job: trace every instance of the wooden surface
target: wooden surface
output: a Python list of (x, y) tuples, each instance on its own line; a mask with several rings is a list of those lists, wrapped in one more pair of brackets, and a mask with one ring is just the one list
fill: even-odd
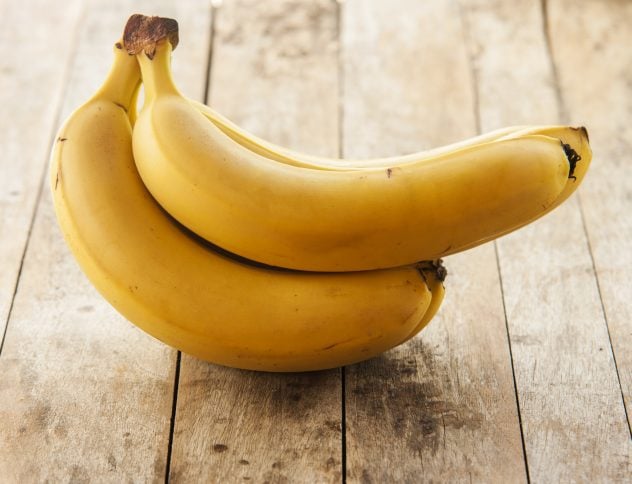
[[(233, 0), (225, 2), (100, 0), (66, 2), (62, 13), (37, 0), (3, 2), (0, 8), (0, 95), (6, 114), (0, 130), (0, 412), (0, 482), (452, 482), (627, 482), (632, 474), (632, 282), (632, 85), (632, 3), (611, 0), (516, 2), (472, 0), (424, 2), (411, 0), (275, 1)], [(99, 85), (110, 63), (110, 52), (128, 16), (136, 11), (177, 17), (181, 26), (181, 42), (173, 57), (176, 82), (188, 96), (207, 102), (249, 130), (272, 141), (312, 153), (354, 157), (394, 155), (425, 149), (510, 124), (563, 122), (588, 126), (595, 157), (590, 171), (577, 195), (545, 218), (494, 243), (449, 258), (446, 301), (435, 321), (412, 341), (371, 361), (337, 370), (310, 374), (274, 375), (220, 368), (178, 353), (136, 329), (103, 301), (83, 276), (60, 236), (44, 180), (50, 146), (59, 123)]]

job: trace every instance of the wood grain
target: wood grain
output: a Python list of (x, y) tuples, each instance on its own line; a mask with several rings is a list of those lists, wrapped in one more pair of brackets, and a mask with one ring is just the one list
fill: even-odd
[[(553, 213), (533, 224), (497, 242), (504, 297), (530, 477), (534, 481), (622, 481), (630, 458), (628, 433), (614, 364), (589, 250), (577, 200), (572, 198)], [(464, 9), (470, 47), (476, 69), (482, 132), (511, 124), (561, 123), (554, 73), (548, 54), (540, 5), (528, 2), (512, 4), (500, 1), (468, 2)]]
[[(422, 481), (541, 482), (627, 482), (632, 474), (632, 442), (629, 418), (632, 413), (632, 287), (626, 272), (632, 265), (632, 159), (632, 3), (613, 0), (510, 2), (474, 0), (340, 2), (225, 0), (214, 19), (209, 1), (72, 0), (57, 10), (42, 0), (0, 3), (0, 96), (7, 124), (0, 131), (0, 336), (8, 328), (0, 357), (0, 482), (163, 482), (169, 469), (172, 482), (418, 482)], [(111, 62), (111, 47), (131, 12), (171, 16), (180, 22), (180, 44), (173, 57), (175, 80), (186, 95), (203, 100), (212, 53), (210, 104), (255, 134), (293, 148), (317, 154), (356, 157), (392, 155), (436, 146), (508, 124), (562, 122), (587, 124), (596, 159), (578, 195), (542, 220), (497, 242), (448, 258), (447, 299), (437, 318), (414, 340), (376, 359), (340, 370), (285, 376), (220, 368), (183, 355), (178, 367), (176, 353), (120, 317), (91, 287), (66, 248), (56, 223), (47, 186), (38, 202), (38, 192), (58, 116), (66, 116), (99, 86)], [(170, 439), (174, 385), (179, 371), (174, 432)], [(214, 50), (210, 51), (212, 21), (216, 22)]]
[[(137, 329), (117, 314), (96, 292), (81, 273), (63, 241), (55, 219), (49, 190), (46, 186), (38, 209), (0, 362), (0, 423), (0, 474), (2, 482), (87, 482), (96, 478), (101, 482), (143, 481), (160, 482), (165, 479), (176, 352)], [(130, 13), (130, 2), (108, 0), (90, 3), (82, 17), (70, 76), (65, 86), (62, 118), (83, 102), (103, 80), (111, 62), (111, 51)], [(178, 12), (184, 24), (196, 25), (199, 21), (198, 8), (194, 2), (179, 2)], [(154, 2), (152, 9), (174, 14), (173, 8), (162, 8)], [(46, 163), (45, 149), (38, 156), (40, 168)], [(49, 131), (45, 134), (47, 143), (53, 134)], [(29, 95), (35, 97), (40, 94), (34, 90)]]
[[(49, 10), (47, 1), (41, 0), (24, 5), (20, 2), (3, 2), (0, 21), (0, 104), (5, 115), (0, 130), (0, 145), (2, 149), (0, 162), (0, 259), (0, 347), (11, 305), (32, 220), (49, 146), (61, 100), (62, 89), (68, 69), (68, 63), (73, 53), (72, 43), (81, 9), (79, 1), (69, 1), (63, 9)], [(49, 42), (55, 40), (54, 50)]]
[[(347, 475), (348, 482), (422, 482), (475, 481), (524, 482), (526, 476), (497, 267), (493, 246), (488, 244), (465, 254), (450, 257), (446, 262), (449, 274), (446, 283), (446, 299), (437, 318), (418, 336), (405, 345), (369, 362), (349, 367), (346, 371)], [(344, 154), (349, 157), (389, 155), (414, 151), (474, 135), (476, 130), (475, 101), (472, 78), (458, 7), (452, 2), (421, 2), (400, 0), (395, 2), (374, 2), (346, 1), (343, 5), (342, 39), (344, 84)]]
[(338, 19), (336, 2), (331, 0), (306, 1), (294, 0), (276, 0), (267, 3), (265, 7), (255, 0), (238, 0), (225, 3), (218, 11), (209, 96), (208, 102), (213, 108), (235, 120), (245, 129), (281, 145), (318, 155), (331, 156), (337, 154), (339, 85), (338, 80)]
[(597, 275), (599, 287), (626, 406), (629, 427), (632, 414), (632, 285), (629, 274), (632, 263), (632, 125), (632, 31), (632, 2), (594, 1), (582, 2), (581, 8), (570, 1), (549, 2), (549, 28), (554, 60), (558, 70), (560, 95), (567, 117), (588, 126), (594, 153), (594, 160), (589, 177), (580, 191), (580, 198)]
[(338, 370), (301, 374), (269, 374), (218, 367), (183, 355), (178, 398), (170, 477), (172, 482), (339, 482), (341, 475), (341, 460), (340, 379)]
[[(475, 119), (473, 111), (472, 80), (467, 66), (463, 33), (459, 25), (458, 10), (453, 2), (443, 0), (426, 5), (418, 5), (425, 2), (399, 0), (395, 2), (380, 1), (363, 3), (357, 0), (344, 1), (341, 5), (343, 16), (341, 23), (343, 71), (343, 116), (344, 156), (356, 158), (390, 156), (397, 152), (405, 154), (461, 140), (472, 135)], [(347, 147), (354, 150), (347, 154)]]
[[(255, 373), (219, 367), (182, 355), (170, 478), (174, 482), (338, 482), (341, 478), (341, 384), (339, 370), (295, 375)], [(314, 2), (279, 0), (264, 2), (239, 0), (224, 3), (217, 11), (213, 49), (209, 104), (253, 133), (278, 143), (313, 153), (336, 156), (338, 143), (337, 7), (333, 1)]]

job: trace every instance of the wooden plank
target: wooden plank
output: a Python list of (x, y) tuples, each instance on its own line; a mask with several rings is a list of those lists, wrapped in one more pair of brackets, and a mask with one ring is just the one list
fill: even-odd
[(586, 183), (580, 191), (580, 198), (599, 284), (600, 291), (626, 407), (629, 427), (632, 414), (632, 285), (628, 272), (632, 265), (632, 150), (632, 32), (632, 4), (628, 2), (594, 1), (582, 2), (581, 9), (567, 1), (549, 2), (549, 28), (554, 60), (558, 70), (560, 95), (568, 118), (580, 120), (589, 127), (595, 160)]
[(214, 55), (215, 67), (212, 71), (209, 89), (209, 105), (230, 118), (237, 120), (244, 129), (284, 146), (318, 155), (329, 156), (337, 154), (338, 126), (338, 50), (337, 35), (338, 27), (336, 3), (331, 0), (308, 2), (297, 0), (275, 0), (265, 7), (255, 0), (234, 0), (226, 2), (219, 10)]
[[(530, 477), (533, 481), (622, 481), (630, 460), (630, 442), (615, 369), (586, 237), (577, 200), (573, 198), (553, 213), (524, 229), (497, 242), (504, 297)], [(477, 74), (481, 128), (485, 131), (512, 124), (554, 124), (561, 121), (554, 74), (548, 54), (540, 5), (530, 2), (511, 4), (499, 1), (468, 1), (464, 9), (469, 41)], [(582, 123), (577, 119), (567, 119), (572, 123)]]
[[(347, 478), (349, 482), (433, 482), (472, 481), (524, 482), (526, 478), (499, 280), (493, 246), (489, 244), (447, 259), (446, 299), (437, 318), (416, 338), (381, 357), (346, 369)], [(420, 2), (409, 0), (366, 2), (348, 0), (343, 4), (342, 45), (344, 64), (344, 154), (350, 157), (389, 155), (414, 151), (474, 135), (476, 126), (473, 84), (458, 8), (453, 2)]]
[[(211, 365), (183, 355), (181, 367), (171, 468), (172, 482), (233, 482), (237, 481), (270, 482), (336, 482), (341, 480), (341, 387), (340, 370), (303, 374), (268, 374), (235, 370)], [(308, 2), (293, 0), (277, 0), (263, 3), (250, 0), (224, 2), (217, 12), (209, 104), (253, 133), (275, 142), (306, 151), (331, 156), (337, 153), (338, 137), (337, 6), (331, 1)]]
[(180, 376), (170, 478), (171, 482), (230, 482), (241, 481), (264, 482), (339, 482), (341, 477), (341, 444), (340, 385), (339, 370), (299, 374), (273, 374), (252, 372), (214, 366), (183, 354)]
[(344, 156), (352, 158), (391, 156), (397, 152), (406, 154), (460, 140), (472, 135), (475, 123), (472, 106), (474, 101), (470, 87), (472, 80), (466, 66), (463, 39), (459, 24), (457, 7), (444, 0), (437, 5), (417, 5), (422, 2), (399, 0), (395, 2), (380, 1), (364, 6), (356, 0), (342, 2), (343, 17), (341, 27), (344, 42), (341, 49), (344, 61), (343, 72), (343, 116)]
[[(80, 1), (67, 2), (63, 9), (50, 9), (44, 0), (28, 2), (3, 2), (0, 20), (0, 100), (5, 116), (0, 132), (0, 145), (2, 149), (0, 162), (0, 235), (0, 347), (12, 301), (37, 198), (49, 143), (61, 99), (62, 90), (72, 49), (72, 42), (80, 12)], [(55, 39), (54, 51), (51, 50), (50, 39)]]
[[(81, 273), (63, 241), (55, 220), (50, 194), (46, 186), (38, 209), (0, 362), (0, 401), (6, 403), (0, 407), (0, 473), (2, 482), (87, 482), (95, 478), (102, 482), (163, 482), (166, 471), (176, 352), (142, 332), (118, 315), (96, 292)], [(86, 99), (102, 81), (111, 62), (112, 45), (120, 35), (130, 11), (129, 1), (100, 0), (87, 6), (82, 18), (71, 76), (67, 83), (62, 113), (63, 117)], [(178, 12), (184, 24), (199, 25), (201, 13), (210, 11), (192, 2), (179, 2)], [(161, 8), (152, 3), (154, 11), (175, 14), (174, 8)], [(50, 9), (42, 8), (44, 25), (50, 23)], [(44, 150), (37, 154), (42, 168), (46, 155)], [(55, 36), (46, 37), (42, 42), (50, 42)]]

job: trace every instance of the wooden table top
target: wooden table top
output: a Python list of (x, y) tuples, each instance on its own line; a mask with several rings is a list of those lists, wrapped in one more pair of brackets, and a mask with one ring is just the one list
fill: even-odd
[[(385, 482), (629, 482), (632, 475), (632, 282), (632, 3), (612, 0), (485, 1), (351, 0), (200, 1), (67, 0), (61, 9), (44, 0), (3, 1), (1, 11), (0, 97), (4, 112), (0, 138), (0, 482)], [(437, 146), (507, 125), (564, 123), (588, 126), (594, 155), (592, 167), (577, 195), (540, 221), (501, 239), (447, 259), (446, 300), (437, 318), (415, 339), (373, 360), (341, 369), (307, 374), (267, 374), (223, 368), (202, 362), (161, 344), (119, 316), (93, 289), (70, 254), (57, 226), (46, 181), (49, 150), (60, 122), (98, 87), (109, 67), (112, 48), (129, 14), (137, 12), (175, 17), (180, 23), (180, 44), (174, 54), (175, 79), (187, 95), (206, 102), (248, 130), (277, 143), (315, 154), (356, 158), (395, 155)]]

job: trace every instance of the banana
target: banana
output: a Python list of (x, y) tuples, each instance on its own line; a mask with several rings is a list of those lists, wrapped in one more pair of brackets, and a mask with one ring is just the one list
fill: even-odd
[(343, 273), (307, 273), (252, 265), (225, 255), (184, 230), (162, 210), (146, 189), (136, 169), (132, 151), (132, 132), (128, 113), (139, 77), (136, 58), (115, 47), (113, 66), (105, 82), (95, 95), (68, 118), (59, 132), (51, 158), (50, 182), (57, 218), (67, 243), (86, 275), (102, 295), (124, 316), (149, 334), (185, 352), (214, 363), (240, 368), (269, 371), (300, 371), (324, 369), (349, 364), (375, 356), (405, 341), (434, 315), (440, 294), (434, 281), (443, 275), (441, 268), (428, 263), (383, 270)]
[(134, 129), (133, 140), (134, 154), (140, 175), (153, 196), (176, 219), (197, 234), (223, 248), (246, 258), (275, 266), (312, 271), (357, 271), (399, 266), (422, 260), (433, 260), (490, 240), (542, 215), (568, 186), (571, 167), (567, 153), (559, 139), (541, 135), (528, 135), (474, 144), (415, 162), (412, 154), (400, 164), (357, 170), (323, 170), (296, 166), (264, 157), (234, 141), (196, 109), (179, 92), (172, 79), (169, 67), (171, 44), (166, 39), (151, 47), (151, 57), (139, 49), (130, 51), (137, 54), (142, 73), (146, 99)]
[[(552, 204), (538, 216), (508, 228), (497, 235), (499, 237), (524, 226), (557, 207), (571, 195), (583, 180), (592, 159), (592, 152), (590, 147), (586, 127), (552, 126), (515, 126), (497, 129), (459, 142), (420, 152), (418, 161), (429, 160), (441, 154), (481, 143), (530, 135), (540, 135), (557, 138), (568, 147), (579, 147), (575, 154), (569, 153), (571, 157), (576, 156), (575, 165), (571, 167), (569, 177), (574, 183), (567, 183), (564, 189)], [(381, 166), (385, 169), (408, 159), (413, 155), (397, 157), (361, 160), (339, 159), (314, 156), (294, 151), (274, 144), (249, 133), (209, 106), (190, 99), (189, 102), (221, 130), (235, 141), (255, 153), (280, 162), (307, 168), (337, 170), (363, 169)], [(462, 248), (462, 251), (479, 244), (475, 242)]]
[[(194, 100), (188, 99), (191, 104), (230, 138), (252, 152), (276, 161), (299, 167), (327, 170), (339, 170), (343, 171), (376, 167), (388, 168), (394, 165), (400, 165), (408, 161), (418, 162), (422, 159), (431, 159), (435, 156), (462, 148), (494, 140), (519, 132), (525, 133), (529, 126), (514, 126), (502, 128), (461, 141), (409, 155), (384, 158), (366, 159), (347, 159), (320, 157), (298, 152), (275, 144), (261, 138), (243, 129), (226, 117), (209, 106)], [(130, 118), (134, 126), (137, 114), (135, 99), (130, 108)], [(537, 127), (533, 127), (533, 134), (541, 134)], [(135, 98), (138, 98), (138, 89), (135, 93)]]

